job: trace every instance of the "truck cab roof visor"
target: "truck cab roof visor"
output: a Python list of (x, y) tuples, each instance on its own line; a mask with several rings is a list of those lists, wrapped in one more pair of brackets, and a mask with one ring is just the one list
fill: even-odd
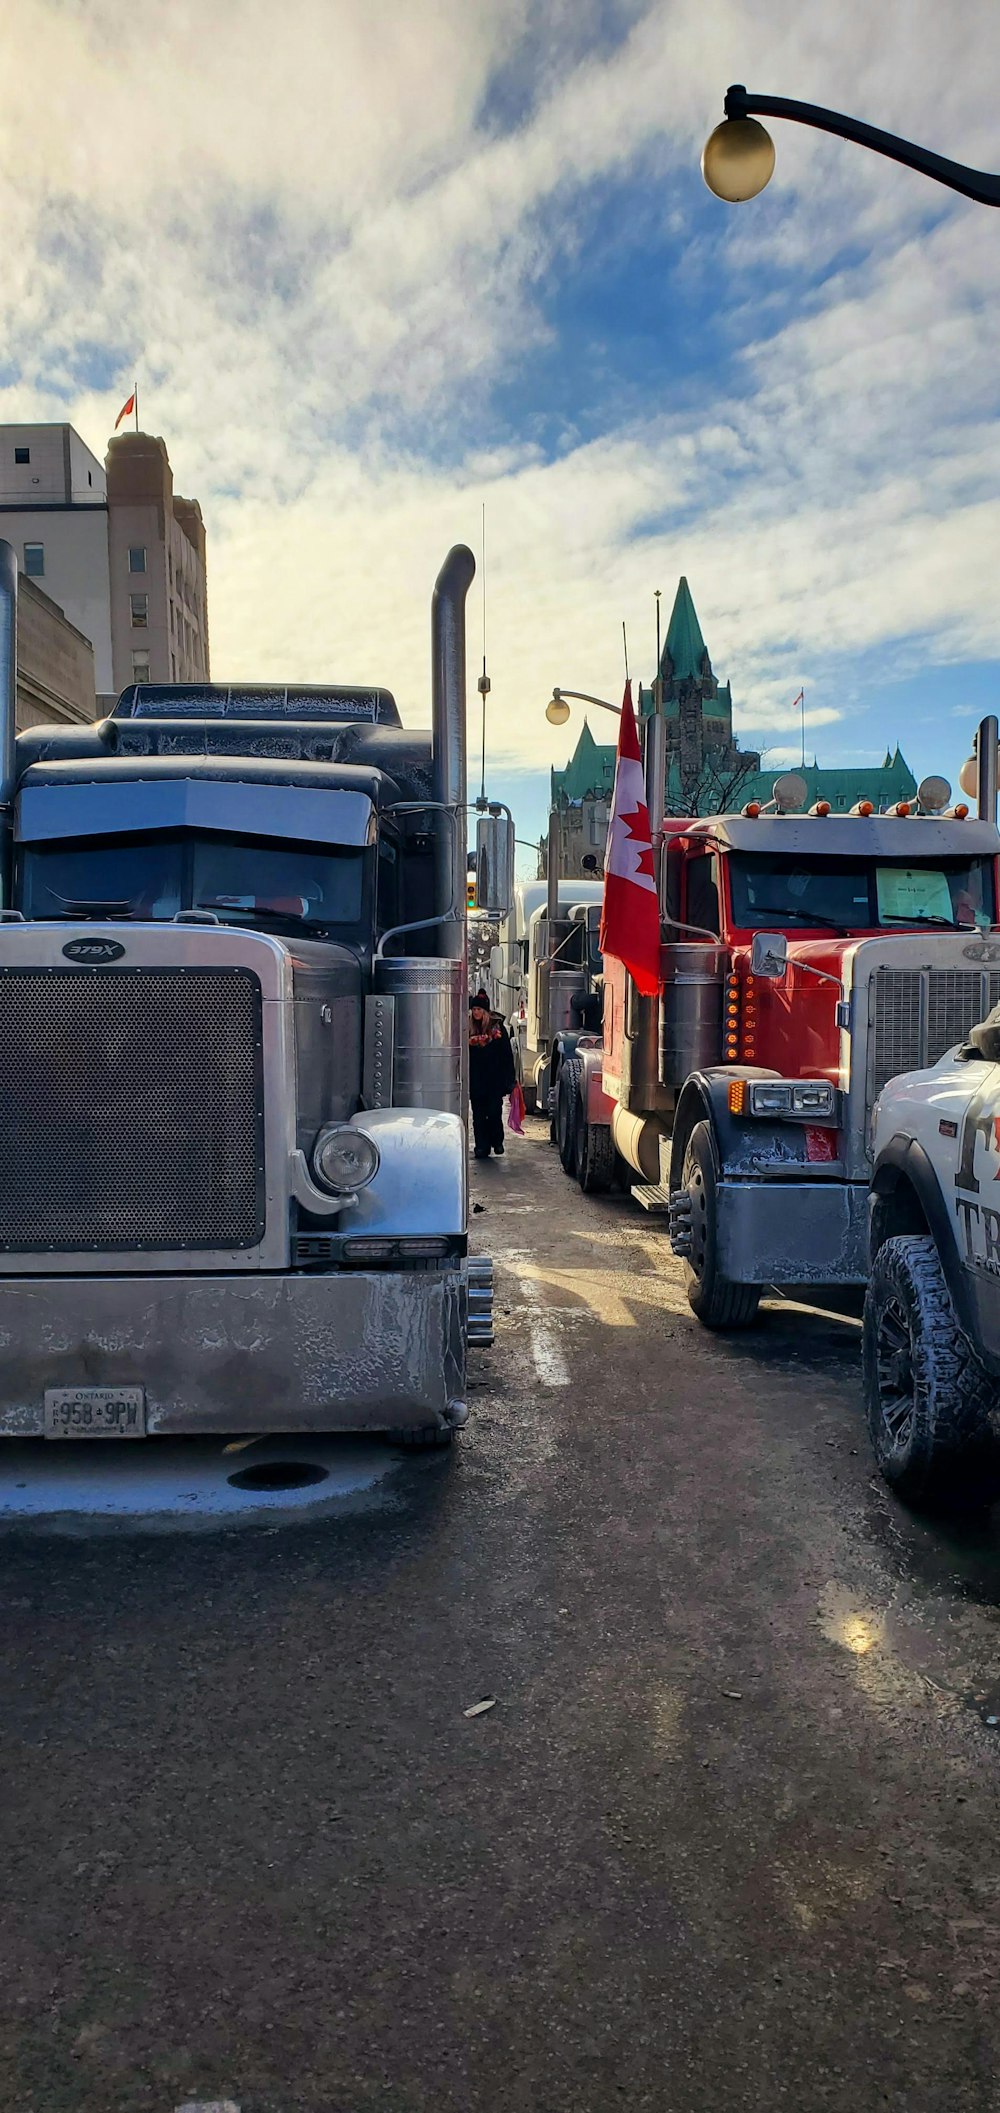
[(363, 721), (377, 725), (400, 726), (400, 717), (394, 698), (386, 689), (357, 686), (171, 684), (167, 685), (139, 685), (128, 688), (118, 697), (111, 718), (212, 719), (225, 718), (264, 721)]
[(970, 819), (957, 825), (948, 818), (936, 816), (902, 818), (895, 813), (864, 818), (831, 814), (821, 820), (811, 815), (774, 815), (753, 819), (740, 815), (703, 818), (686, 823), (683, 833), (688, 839), (725, 850), (819, 856), (900, 858), (913, 862), (951, 855), (964, 857), (977, 852), (995, 856), (1000, 852), (1000, 833), (992, 823)]
[(375, 806), (367, 793), (354, 790), (237, 782), (217, 779), (167, 777), (152, 779), (130, 777), (87, 782), (23, 783), (17, 806), (17, 839), (22, 842), (188, 830), (363, 848), (376, 840)]

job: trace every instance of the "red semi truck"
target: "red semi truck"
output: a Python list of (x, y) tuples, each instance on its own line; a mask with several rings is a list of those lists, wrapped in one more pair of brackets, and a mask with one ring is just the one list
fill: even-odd
[(691, 1307), (705, 1326), (721, 1330), (751, 1324), (766, 1285), (861, 1285), (868, 1277), (869, 1124), (874, 1101), (890, 1077), (935, 1063), (1000, 1001), (995, 719), (979, 732), (979, 814), (929, 801), (951, 792), (941, 780), (928, 781), (917, 801), (880, 815), (863, 802), (849, 814), (781, 811), (782, 780), (773, 812), (751, 805), (738, 814), (664, 821), (656, 844), (662, 919), (659, 992), (642, 998), (620, 961), (604, 960), (602, 1034), (571, 1038), (555, 1050), (551, 1112), (563, 1167), (591, 1192), (623, 1180), (647, 1209), (667, 1214), (674, 1253), (683, 1258)]

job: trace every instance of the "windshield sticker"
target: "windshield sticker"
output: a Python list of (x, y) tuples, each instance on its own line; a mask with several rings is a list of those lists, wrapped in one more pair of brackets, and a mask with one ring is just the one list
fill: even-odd
[(911, 869), (879, 866), (876, 871), (879, 919), (932, 919), (953, 922), (954, 914), (950, 890), (945, 873), (924, 868)]

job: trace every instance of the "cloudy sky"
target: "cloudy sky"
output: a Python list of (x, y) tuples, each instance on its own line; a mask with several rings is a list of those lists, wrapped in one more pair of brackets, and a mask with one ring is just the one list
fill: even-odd
[[(688, 575), (717, 673), (732, 678), (738, 733), (780, 766), (799, 741), (792, 698), (805, 685), (808, 741), (823, 762), (878, 759), (897, 740), (916, 769), (956, 771), (981, 710), (996, 708), (1000, 650), (1000, 363), (997, 359), (1000, 217), (856, 148), (783, 125), (772, 187), (755, 203), (727, 209), (703, 189), (697, 158), (730, 81), (829, 103), (984, 168), (1000, 167), (1000, 8), (986, 0), (615, 0), (174, 0), (9, 0), (0, 20), (0, 420), (70, 419), (99, 454), (136, 376), (144, 428), (166, 438), (179, 490), (200, 497), (208, 524), (213, 672), (221, 677), (384, 681), (412, 724), (427, 723), (429, 589), (451, 541), (479, 542), (486, 503), (489, 789), (512, 800), (524, 836), (539, 830), (551, 764), (564, 762), (577, 729), (549, 730), (542, 709), (553, 683), (619, 698), (625, 620), (634, 674), (651, 677), (655, 594)], [(479, 581), (470, 604), (471, 674), (483, 647)]]

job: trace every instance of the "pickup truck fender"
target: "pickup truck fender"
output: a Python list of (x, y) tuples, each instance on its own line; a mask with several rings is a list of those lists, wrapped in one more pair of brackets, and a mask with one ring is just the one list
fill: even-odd
[[(870, 1211), (870, 1252), (872, 1259), (887, 1239), (901, 1233), (927, 1230), (933, 1239), (960, 1327), (975, 1344), (978, 1332), (967, 1271), (963, 1268), (954, 1223), (932, 1162), (919, 1142), (903, 1134), (895, 1134), (880, 1151), (872, 1174)], [(921, 1226), (911, 1204), (907, 1207), (908, 1196), (914, 1196), (924, 1222)]]

